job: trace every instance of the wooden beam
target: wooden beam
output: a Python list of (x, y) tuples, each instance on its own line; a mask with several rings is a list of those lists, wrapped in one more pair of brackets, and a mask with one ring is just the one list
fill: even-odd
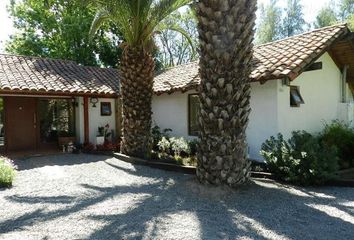
[(84, 107), (83, 105), (84, 109), (84, 143), (89, 143), (89, 108), (88, 110), (89, 106), (89, 99), (86, 95), (83, 100), (84, 100)]

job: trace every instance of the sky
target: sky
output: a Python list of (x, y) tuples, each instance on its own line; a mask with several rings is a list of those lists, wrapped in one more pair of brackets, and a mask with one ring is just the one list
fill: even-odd
[[(14, 33), (14, 28), (13, 30), (12, 22), (6, 10), (6, 5), (9, 4), (10, 0), (0, 0), (0, 53), (4, 53), (4, 42), (10, 37), (8, 36)], [(304, 7), (305, 22), (313, 22), (318, 12), (321, 8), (323, 6), (327, 4), (330, 0), (302, 0), (302, 3)], [(286, 2), (286, 0), (278, 0), (279, 4), (279, 6), (284, 7)], [(269, 0), (258, 0), (258, 3), (262, 3), (267, 4), (271, 1)]]

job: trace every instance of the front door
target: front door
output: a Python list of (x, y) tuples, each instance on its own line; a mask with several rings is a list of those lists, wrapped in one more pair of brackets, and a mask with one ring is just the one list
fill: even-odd
[(5, 101), (6, 107), (6, 145), (7, 151), (30, 150), (35, 150), (36, 148), (37, 137), (36, 108), (36, 98), (24, 97), (7, 97)]

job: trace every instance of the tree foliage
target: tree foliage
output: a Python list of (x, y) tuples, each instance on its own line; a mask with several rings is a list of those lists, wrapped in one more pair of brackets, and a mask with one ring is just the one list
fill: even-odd
[(266, 5), (262, 4), (260, 5), (260, 9), (261, 19), (258, 28), (256, 36), (256, 42), (257, 44), (261, 44), (274, 41), (279, 39), (280, 37), (281, 30), (279, 22), (281, 21), (282, 10), (281, 8), (277, 6), (277, 0), (271, 0), (270, 4)]
[(162, 22), (168, 28), (172, 28), (176, 27), (184, 30), (190, 36), (190, 41), (176, 32), (167, 29), (163, 31), (159, 34), (158, 43), (160, 47), (160, 51), (158, 57), (162, 63), (165, 68), (190, 62), (191, 61), (196, 60), (197, 56), (196, 50), (198, 45), (198, 40), (197, 25), (195, 16), (193, 11), (188, 8), (188, 10), (184, 12), (176, 12), (172, 14)]
[(287, 6), (285, 10), (285, 15), (283, 20), (282, 35), (284, 37), (289, 37), (298, 34), (302, 33), (304, 30), (305, 23), (303, 11), (303, 7), (301, 3), (301, 0), (287, 0)]
[(121, 51), (117, 46), (121, 41), (121, 37), (117, 29), (107, 24), (100, 28), (93, 41), (89, 41), (88, 33), (95, 14), (93, 10), (88, 7), (81, 4), (77, 1), (61, 0), (47, 0), (43, 1), (31, 0), (26, 0), (18, 1), (12, 0), (9, 7), (9, 11), (14, 21), (14, 26), (17, 31), (6, 44), (6, 51), (10, 53), (43, 57), (58, 58), (72, 60), (84, 65), (90, 65), (117, 66)]
[(304, 21), (303, 7), (300, 0), (288, 0), (287, 3), (286, 8), (282, 8), (277, 6), (278, 2), (277, 0), (271, 0), (268, 5), (260, 4), (260, 18), (258, 21), (258, 26), (256, 34), (256, 43), (261, 44), (288, 37), (301, 33), (305, 30), (306, 24), (305, 19)]
[(314, 24), (315, 28), (320, 28), (324, 27), (329, 26), (336, 23), (338, 21), (337, 18), (337, 14), (336, 14), (334, 6), (330, 5), (326, 5), (328, 6), (324, 6), (319, 12), (316, 18), (316, 22)]
[(318, 14), (316, 18), (316, 22), (314, 24), (315, 28), (317, 28), (329, 26), (337, 23), (344, 22), (348, 23), (349, 27), (354, 30), (354, 0), (332, 0), (329, 5), (322, 8)]

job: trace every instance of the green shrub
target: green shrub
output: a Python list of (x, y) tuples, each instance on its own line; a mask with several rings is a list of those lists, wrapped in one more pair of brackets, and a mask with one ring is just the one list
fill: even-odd
[(160, 152), (164, 154), (168, 154), (170, 153), (170, 149), (171, 145), (169, 140), (165, 137), (162, 137), (162, 138), (158, 143), (157, 145)]
[(320, 134), (321, 141), (328, 146), (333, 146), (338, 149), (339, 165), (341, 169), (349, 168), (354, 166), (354, 129), (350, 128), (349, 125), (339, 121), (333, 121), (332, 123), (326, 124), (324, 130)]
[(292, 132), (292, 137), (286, 142), (281, 134), (278, 134), (277, 138), (272, 137), (263, 144), (261, 154), (265, 159), (269, 169), (278, 179), (296, 184), (305, 185), (319, 185), (324, 183), (329, 180), (336, 178), (336, 173), (338, 169), (338, 162), (337, 151), (335, 147), (322, 144), (321, 139), (304, 131)]
[(188, 141), (188, 143), (190, 151), (190, 156), (195, 156), (197, 153), (197, 147), (199, 143), (199, 140), (195, 139), (194, 140)]
[(12, 183), (14, 179), (15, 175), (15, 170), (16, 168), (12, 161), (5, 159), (0, 158), (0, 187), (8, 187), (12, 186)]
[(171, 148), (174, 154), (175, 155), (180, 156), (184, 155), (188, 155), (190, 154), (190, 150), (188, 142), (182, 137), (178, 138), (172, 137), (174, 138), (170, 138)]
[(158, 146), (159, 141), (164, 137), (168, 140), (170, 136), (169, 135), (170, 132), (172, 132), (172, 129), (169, 129), (169, 128), (161, 130), (159, 126), (155, 126), (151, 129), (152, 143), (152, 150), (158, 151), (159, 147)]

